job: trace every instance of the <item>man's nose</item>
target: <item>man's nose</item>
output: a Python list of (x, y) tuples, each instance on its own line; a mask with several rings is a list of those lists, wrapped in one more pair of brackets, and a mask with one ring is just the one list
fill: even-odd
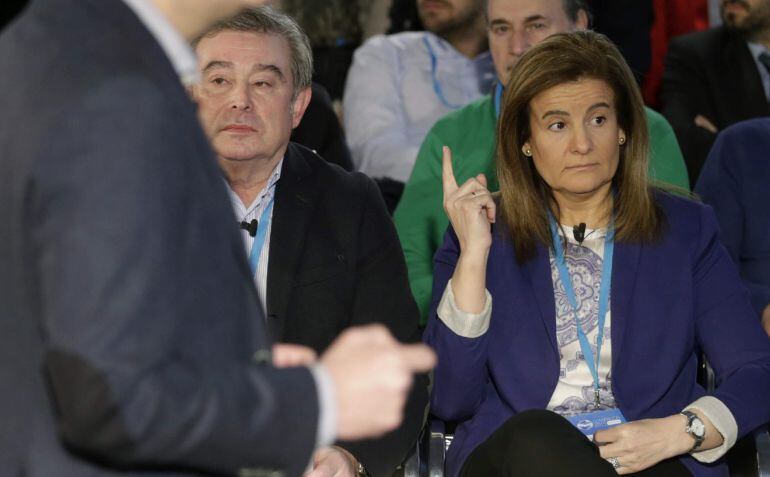
[(531, 47), (529, 40), (525, 31), (521, 30), (516, 30), (512, 32), (509, 41), (509, 52), (517, 57), (522, 55)]
[(234, 109), (243, 110), (249, 110), (253, 107), (250, 95), (249, 94), (247, 86), (239, 86), (234, 87), (230, 99), (230, 108)]

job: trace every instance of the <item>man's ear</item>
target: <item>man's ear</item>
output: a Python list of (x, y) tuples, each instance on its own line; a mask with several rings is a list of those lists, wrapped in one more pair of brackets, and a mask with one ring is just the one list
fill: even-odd
[(575, 23), (575, 28), (578, 30), (584, 30), (589, 28), (589, 18), (588, 13), (585, 9), (580, 9), (577, 13), (577, 19)]
[(299, 124), (309, 104), (312, 94), (311, 87), (306, 87), (298, 92), (292, 106), (292, 128), (296, 128)]

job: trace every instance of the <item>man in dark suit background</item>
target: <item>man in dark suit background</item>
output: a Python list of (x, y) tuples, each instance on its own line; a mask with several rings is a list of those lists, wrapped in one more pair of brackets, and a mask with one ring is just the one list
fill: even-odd
[[(325, 162), (319, 155), (289, 140), (293, 129), (301, 122), (311, 95), (312, 57), (309, 40), (293, 19), (268, 7), (257, 7), (215, 26), (196, 43), (202, 82), (193, 89), (204, 129), (212, 142), (230, 188), (230, 195), (254, 272), (254, 280), (266, 312), (268, 330), (275, 341), (301, 344), (321, 354), (344, 328), (355, 324), (382, 323), (401, 341), (419, 341), (418, 312), (408, 284), (405, 261), (396, 232), (375, 183), (361, 173), (350, 174)], [(403, 426), (384, 438), (364, 443), (343, 443), (316, 451), (316, 474), (354, 477), (359, 464), (374, 475), (390, 476), (417, 438), (427, 403), (427, 379), (421, 379), (410, 396)]]
[(662, 98), (663, 112), (674, 128), (686, 161), (691, 182), (695, 183), (718, 131), (736, 122), (757, 117), (770, 115), (768, 100), (770, 96), (770, 75), (767, 70), (770, 61), (770, 0), (720, 0), (724, 26), (681, 36), (670, 41), (663, 78)]
[[(398, 426), (412, 373), (428, 369), (434, 357), (427, 349), (397, 343), (384, 328), (368, 327), (345, 332), (314, 365), (279, 369), (270, 363), (270, 344), (221, 175), (181, 82), (194, 83), (198, 66), (187, 43), (214, 22), (260, 0), (36, 0), (0, 37), (0, 202), (0, 444), (0, 466), (4, 475), (58, 476), (234, 474), (245, 468), (254, 468), (252, 475), (300, 475), (314, 448), (340, 438), (354, 439), (377, 436)], [(293, 348), (277, 346), (274, 361), (292, 365)]]

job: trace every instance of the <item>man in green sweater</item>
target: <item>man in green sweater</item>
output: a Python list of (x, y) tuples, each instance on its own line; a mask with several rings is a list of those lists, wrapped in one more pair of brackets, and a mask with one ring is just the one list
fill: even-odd
[[(496, 126), (502, 90), (519, 58), (533, 45), (555, 33), (588, 27), (588, 11), (583, 0), (487, 0), (487, 15), (489, 44), (500, 83), (494, 93), (448, 115), (436, 123), (422, 144), (414, 167), (394, 217), (407, 262), (411, 289), (420, 309), (423, 323), (430, 309), (433, 281), (433, 255), (442, 242), (448, 223), (442, 204), (442, 146), (447, 145), (452, 149), (454, 174), (460, 184), (482, 172), (488, 177), (490, 191), (498, 190), (494, 159)], [(685, 164), (672, 128), (659, 113), (646, 109), (651, 143), (650, 175), (653, 180), (686, 190), (690, 189)]]

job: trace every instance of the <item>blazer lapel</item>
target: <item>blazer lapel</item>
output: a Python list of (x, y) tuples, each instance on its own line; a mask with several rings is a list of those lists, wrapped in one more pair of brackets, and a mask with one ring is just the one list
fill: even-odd
[(556, 322), (555, 305), (553, 283), (551, 275), (551, 271), (549, 253), (546, 246), (539, 244), (537, 246), (537, 255), (533, 258), (527, 261), (524, 266), (527, 271), (532, 289), (539, 308), (541, 318), (554, 351), (558, 357), (559, 351), (556, 336)]
[(616, 243), (614, 250), (610, 296), (612, 353), (612, 369), (617, 369), (618, 358), (621, 354), (622, 345), (629, 317), (632, 316), (632, 308), (633, 304), (631, 299), (635, 285), (641, 248), (638, 244)]
[(770, 115), (770, 107), (765, 99), (757, 102), (757, 98), (766, 99), (765, 91), (754, 59), (745, 41), (739, 37), (731, 35), (723, 50), (723, 64), (735, 64), (737, 71), (724, 72), (724, 77), (727, 81), (727, 86), (734, 82), (734, 78), (744, 78), (745, 82), (740, 88), (732, 87), (725, 87), (723, 92), (731, 97), (729, 104), (734, 105), (736, 115), (740, 115), (740, 118), (747, 118)]
[(276, 187), (270, 242), (267, 282), (267, 327), (273, 341), (280, 341), (283, 337), (288, 303), (291, 295), (295, 273), (297, 269), (306, 235), (306, 231), (313, 208), (314, 201), (319, 192), (317, 186), (309, 177), (312, 170), (300, 151), (290, 143), (285, 156), (281, 176)]

